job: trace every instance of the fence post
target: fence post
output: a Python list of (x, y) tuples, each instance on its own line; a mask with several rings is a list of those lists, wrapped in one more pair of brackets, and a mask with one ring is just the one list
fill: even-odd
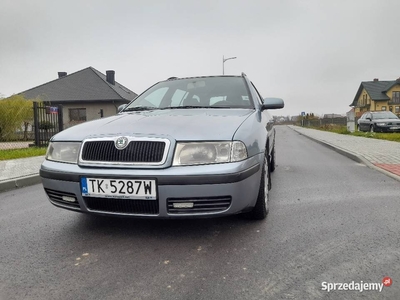
[(60, 103), (60, 105), (58, 105), (58, 121), (59, 131), (60, 133), (63, 129), (63, 107)]
[(40, 143), (39, 138), (40, 140), (39, 133), (39, 128), (38, 111), (38, 104), (37, 102), (33, 102), (34, 120), (34, 130), (35, 146), (37, 147), (41, 146), (38, 144)]

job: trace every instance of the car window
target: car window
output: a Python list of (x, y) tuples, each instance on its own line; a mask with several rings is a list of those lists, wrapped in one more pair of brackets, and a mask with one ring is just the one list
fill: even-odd
[(216, 104), (218, 102), (222, 101), (226, 101), (226, 96), (219, 96), (215, 97), (211, 97), (209, 101), (209, 104), (212, 105)]
[(167, 92), (168, 91), (168, 87), (162, 87), (154, 90), (143, 98), (142, 99), (142, 100), (137, 102), (138, 105), (146, 106), (150, 105), (152, 106), (159, 107), (164, 96)]
[(179, 106), (187, 96), (188, 94), (188, 92), (180, 89), (176, 89), (172, 97), (171, 102), (171, 106)]
[(232, 76), (217, 77), (205, 77), (167, 80), (155, 85), (141, 95), (136, 98), (125, 110), (133, 109), (136, 107), (145, 107), (150, 106), (150, 108), (172, 108), (185, 106), (188, 107), (239, 108), (254, 108), (253, 104), (249, 100), (250, 98), (244, 77)]
[(257, 96), (257, 100), (261, 106), (263, 103), (264, 102), (262, 97), (255, 86), (253, 85), (255, 84), (251, 83), (253, 88), (254, 88), (255, 91)]
[(373, 118), (376, 119), (398, 119), (398, 117), (394, 114), (391, 112), (377, 112), (373, 114)]

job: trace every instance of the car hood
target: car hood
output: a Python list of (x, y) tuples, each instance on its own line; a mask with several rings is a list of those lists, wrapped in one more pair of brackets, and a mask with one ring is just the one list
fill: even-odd
[(53, 137), (52, 141), (81, 141), (87, 138), (130, 135), (141, 136), (154, 136), (169, 137), (179, 141), (202, 140), (231, 140), (238, 127), (242, 124), (245, 119), (253, 113), (255, 113), (255, 109), (176, 109), (172, 110), (159, 110), (123, 113), (110, 117), (88, 122), (71, 127), (59, 133)]

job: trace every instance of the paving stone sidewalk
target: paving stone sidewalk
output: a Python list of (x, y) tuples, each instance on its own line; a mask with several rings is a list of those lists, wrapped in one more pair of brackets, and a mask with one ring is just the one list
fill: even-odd
[(289, 127), (301, 134), (326, 145), (354, 159), (366, 164), (370, 167), (374, 167), (381, 171), (383, 170), (388, 172), (387, 174), (396, 179), (400, 180), (400, 143), (396, 142), (348, 135), (339, 134), (313, 129), (289, 125)]

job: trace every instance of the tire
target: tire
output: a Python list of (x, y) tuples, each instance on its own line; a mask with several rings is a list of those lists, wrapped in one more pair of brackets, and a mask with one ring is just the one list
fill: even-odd
[(270, 172), (274, 172), (276, 168), (276, 158), (275, 147), (273, 147), (271, 157), (270, 168)]
[(268, 152), (264, 155), (264, 161), (262, 169), (261, 179), (259, 189), (259, 191), (256, 203), (254, 207), (250, 212), (244, 213), (244, 217), (248, 219), (257, 220), (262, 220), (266, 218), (268, 214), (269, 210), (268, 201), (269, 203), (269, 191), (271, 187), (270, 170), (270, 164)]

